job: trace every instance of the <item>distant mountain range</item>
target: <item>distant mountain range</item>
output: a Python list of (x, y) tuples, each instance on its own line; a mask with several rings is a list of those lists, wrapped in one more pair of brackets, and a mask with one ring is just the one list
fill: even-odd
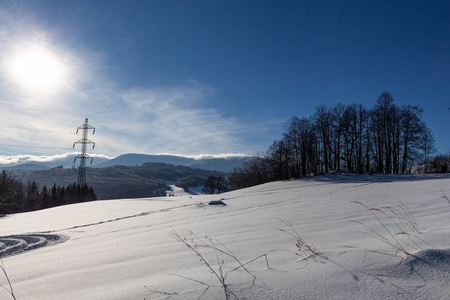
[[(230, 173), (237, 167), (241, 166), (249, 157), (240, 155), (221, 157), (206, 156), (202, 158), (194, 158), (172, 155), (157, 155), (137, 154), (131, 153), (122, 155), (112, 159), (101, 157), (94, 157), (93, 163), (91, 167), (96, 168), (101, 168), (113, 166), (141, 166), (145, 163), (151, 162), (156, 163), (161, 163), (184, 166), (206, 170), (212, 170)], [(0, 164), (0, 169), (15, 170), (47, 170), (61, 166), (65, 168), (70, 168), (75, 165), (74, 160), (77, 154), (69, 154), (61, 158), (52, 159), (44, 162), (30, 159), (23, 159), (16, 163), (12, 164)]]
[(232, 172), (237, 167), (241, 166), (248, 158), (243, 156), (233, 156), (225, 158), (215, 158), (211, 157), (198, 159), (180, 156), (170, 155), (157, 155), (135, 154), (124, 154), (113, 159), (101, 162), (94, 165), (93, 167), (104, 167), (120, 165), (127, 166), (139, 166), (149, 162), (161, 163), (184, 166), (206, 170), (212, 170), (224, 172)]

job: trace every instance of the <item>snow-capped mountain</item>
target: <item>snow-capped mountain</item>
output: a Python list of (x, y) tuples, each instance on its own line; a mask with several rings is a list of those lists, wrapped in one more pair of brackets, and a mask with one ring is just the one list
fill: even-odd
[(185, 166), (207, 170), (214, 170), (224, 172), (231, 172), (235, 168), (241, 166), (249, 157), (241, 155), (222, 157), (207, 156), (196, 158), (172, 155), (157, 155), (135, 154), (124, 154), (113, 159), (94, 164), (94, 167), (104, 167), (118, 165), (132, 166), (139, 165), (149, 162), (164, 163), (168, 164)]
[[(124, 154), (114, 158), (100, 155), (92, 155), (93, 159), (92, 167), (99, 168), (118, 165), (131, 166), (139, 166), (149, 162), (153, 162), (185, 166), (207, 170), (214, 170), (224, 172), (231, 172), (235, 168), (240, 166), (250, 157), (238, 154), (234, 155), (219, 156), (205, 155), (197, 157), (188, 157), (176, 155), (152, 155), (131, 153), (129, 154)], [(53, 156), (37, 156), (1, 157), (0, 162), (0, 168), (4, 169), (29, 170), (43, 170), (61, 166), (68, 168), (79, 165), (74, 163), (75, 157), (80, 153), (68, 153), (63, 155)]]

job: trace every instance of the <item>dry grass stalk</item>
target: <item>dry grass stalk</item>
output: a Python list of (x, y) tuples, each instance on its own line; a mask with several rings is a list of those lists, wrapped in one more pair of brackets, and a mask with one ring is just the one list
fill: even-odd
[(379, 208), (370, 208), (358, 201), (352, 201), (350, 202), (364, 207), (377, 221), (383, 229), (381, 232), (374, 229), (362, 222), (354, 220), (350, 221), (362, 225), (367, 230), (362, 232), (376, 239), (389, 246), (389, 250), (368, 249), (349, 246), (344, 246), (350, 250), (339, 253), (344, 254), (350, 251), (357, 251), (365, 253), (374, 253), (386, 255), (398, 259), (403, 259), (411, 255), (411, 251), (416, 251), (422, 249), (421, 244), (425, 244), (434, 248), (436, 248), (418, 237), (419, 229), (419, 225), (416, 223), (411, 214), (403, 203), (399, 202), (399, 210), (391, 206), (386, 206)]
[[(238, 299), (237, 295), (228, 287), (227, 280), (229, 273), (238, 270), (242, 270), (251, 276), (255, 279), (257, 277), (248, 270), (248, 265), (256, 260), (265, 256), (267, 268), (269, 268), (268, 260), (266, 254), (261, 255), (245, 263), (243, 263), (235, 256), (231, 250), (222, 243), (206, 236), (202, 239), (191, 232), (190, 235), (192, 236), (189, 240), (184, 233), (179, 233), (174, 229), (170, 235), (183, 244), (199, 258), (199, 260), (219, 282), (223, 288), (225, 299), (229, 299), (233, 298)], [(215, 260), (210, 260), (206, 258), (206, 254), (202, 252), (204, 249), (212, 251), (214, 255)], [(209, 289), (209, 285), (205, 283), (188, 277), (177, 275), (177, 276), (197, 282), (207, 286)], [(224, 263), (226, 260), (231, 261), (229, 264)]]
[[(179, 293), (174, 292), (170, 292), (160, 291), (155, 288), (156, 287), (150, 286), (144, 286), (153, 294), (157, 294), (164, 295), (168, 296), (165, 298), (166, 300), (171, 298), (171, 297), (176, 295)], [(146, 300), (147, 300), (147, 297), (143, 299)]]
[(297, 250), (294, 254), (307, 258), (314, 255), (318, 253), (317, 250), (313, 244), (309, 244), (304, 241), (298, 233), (293, 225), (290, 221), (286, 220), (278, 219), (280, 221), (285, 224), (288, 228), (278, 228), (278, 230), (286, 233), (291, 236), (296, 240), (296, 244)]
[(442, 189), (441, 191), (443, 195), (443, 196), (440, 197), (447, 200), (447, 203), (448, 201), (450, 205), (450, 200), (443, 191)]
[(0, 268), (4, 275), (7, 281), (9, 288), (6, 287), (2, 285), (0, 285), (0, 287), (7, 291), (11, 296), (14, 300), (16, 300), (11, 282), (4, 266), (4, 264), (2, 259), (0, 256), (0, 263), (1, 261)]

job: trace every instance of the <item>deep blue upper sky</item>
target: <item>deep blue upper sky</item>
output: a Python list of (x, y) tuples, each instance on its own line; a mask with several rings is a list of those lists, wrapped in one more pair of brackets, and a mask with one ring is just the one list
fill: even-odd
[[(50, 106), (29, 108), (31, 118), (43, 113), (57, 116), (52, 123), (42, 125), (47, 129), (57, 127), (61, 131), (76, 129), (87, 116), (97, 129), (99, 138), (104, 144), (100, 153), (114, 156), (128, 152), (195, 154), (245, 153), (250, 154), (267, 149), (274, 139), (280, 139), (285, 121), (292, 116), (310, 117), (318, 105), (334, 106), (339, 102), (344, 104), (361, 103), (370, 109), (384, 89), (392, 93), (397, 105), (407, 104), (418, 105), (424, 109), (423, 119), (433, 131), (438, 151), (450, 152), (449, 128), (450, 108), (450, 1), (260, 1), (117, 1), (8, 1), (0, 3), (3, 30), (0, 34), (0, 50), (27, 39), (39, 42), (66, 59), (74, 71), (69, 90), (60, 92)], [(13, 98), (25, 98), (24, 94), (9, 90), (0, 94), (2, 104)], [(56, 147), (70, 147), (74, 136), (49, 141)], [(9, 154), (30, 152), (29, 148), (2, 146)], [(2, 144), (31, 144), (8, 137)], [(10, 108), (19, 109), (18, 104), (10, 104)], [(7, 123), (16, 128), (13, 119)], [(39, 137), (39, 146), (46, 146)]]

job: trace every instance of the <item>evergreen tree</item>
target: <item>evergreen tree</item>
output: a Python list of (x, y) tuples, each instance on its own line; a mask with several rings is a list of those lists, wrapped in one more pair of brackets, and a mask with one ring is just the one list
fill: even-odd
[(0, 214), (13, 213), (22, 211), (24, 204), (24, 197), (23, 184), (18, 181), (11, 178), (5, 170), (2, 170), (0, 177)]
[(32, 180), (32, 183), (28, 182), (27, 188), (26, 205), (26, 211), (32, 211), (37, 210), (42, 208), (42, 205), (39, 192), (38, 186), (36, 182)]
[(48, 190), (46, 186), (44, 184), (44, 186), (41, 193), (40, 197), (42, 200), (41, 199), (42, 205), (42, 209), (45, 209), (50, 207), (50, 198)]

